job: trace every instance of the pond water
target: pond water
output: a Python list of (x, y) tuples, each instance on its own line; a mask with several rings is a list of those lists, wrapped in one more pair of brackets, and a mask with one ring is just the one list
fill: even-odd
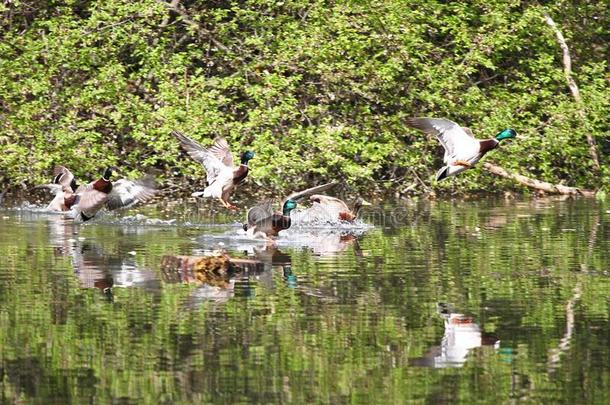
[[(500, 403), (518, 401), (557, 403), (610, 403), (610, 214), (608, 204), (589, 200), (548, 200), (520, 201), (422, 202), (365, 211), (363, 221), (375, 227), (296, 229), (271, 246), (242, 238), (236, 216), (211, 215), (204, 207), (186, 203), (145, 207), (81, 224), (30, 209), (0, 208), (0, 389), (3, 403), (317, 403)], [(223, 247), (233, 257), (258, 259), (263, 265), (255, 271), (239, 274), (224, 283), (200, 284), (169, 281), (160, 269), (164, 254), (200, 255)]]

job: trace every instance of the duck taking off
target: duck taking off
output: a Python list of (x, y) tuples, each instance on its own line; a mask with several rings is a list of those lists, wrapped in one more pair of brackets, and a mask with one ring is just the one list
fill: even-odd
[(55, 176), (52, 184), (43, 186), (56, 191), (55, 197), (46, 209), (54, 211), (66, 211), (73, 210), (76, 218), (80, 217), (84, 222), (91, 219), (103, 208), (110, 210), (129, 207), (139, 202), (143, 202), (153, 197), (157, 191), (151, 177), (144, 177), (136, 181), (122, 179), (112, 182), (111, 177), (116, 170), (113, 166), (106, 168), (101, 178), (88, 184), (77, 187), (74, 176), (65, 166), (57, 166), (54, 171)]
[(422, 117), (407, 119), (407, 124), (428, 134), (435, 135), (443, 146), (445, 150), (444, 159), (445, 166), (438, 170), (436, 177), (437, 181), (457, 174), (472, 167), (488, 152), (498, 147), (502, 140), (516, 137), (516, 132), (512, 129), (505, 129), (497, 134), (494, 138), (482, 140), (476, 139), (469, 128), (460, 126), (456, 123), (447, 119)]
[(324, 192), (335, 186), (338, 183), (332, 182), (326, 184), (314, 187), (301, 191), (293, 193), (283, 199), (280, 203), (280, 210), (274, 210), (275, 201), (271, 199), (264, 200), (255, 206), (249, 209), (247, 213), (246, 223), (243, 225), (243, 229), (247, 232), (249, 236), (256, 237), (270, 238), (278, 235), (280, 231), (290, 228), (292, 222), (290, 215), (291, 211), (297, 207), (297, 201), (314, 193)]
[(225, 207), (232, 210), (237, 209), (237, 207), (229, 202), (229, 198), (235, 187), (245, 179), (249, 170), (248, 163), (254, 156), (254, 152), (248, 151), (241, 154), (240, 159), (240, 164), (237, 166), (234, 165), (233, 157), (226, 139), (219, 137), (215, 138), (213, 145), (207, 149), (191, 138), (178, 131), (172, 131), (172, 135), (178, 139), (181, 145), (191, 158), (203, 165), (207, 173), (207, 179), (208, 185), (203, 191), (199, 191), (192, 193), (192, 197), (210, 197), (219, 199)]
[(309, 198), (313, 205), (302, 212), (302, 220), (307, 222), (322, 221), (341, 221), (352, 222), (356, 220), (360, 211), (363, 206), (370, 206), (371, 204), (359, 196), (353, 203), (351, 208), (342, 200), (338, 198), (319, 194), (313, 194)]

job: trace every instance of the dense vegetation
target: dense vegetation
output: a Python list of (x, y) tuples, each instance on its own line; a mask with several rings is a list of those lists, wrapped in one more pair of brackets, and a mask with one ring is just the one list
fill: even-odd
[[(251, 178), (265, 190), (284, 189), (337, 178), (345, 179), (350, 186), (369, 192), (436, 189), (457, 190), (500, 190), (518, 186), (479, 169), (436, 186), (432, 177), (443, 155), (436, 141), (405, 127), (405, 117), (420, 115), (448, 117), (471, 127), (479, 137), (491, 136), (507, 126), (517, 129), (520, 138), (486, 158), (510, 170), (551, 182), (593, 188), (608, 186), (610, 146), (608, 123), (610, 87), (607, 80), (607, 1), (555, 2), (549, 5), (513, 0), (450, 2), (414, 0), (348, 1), (267, 0), (233, 1), (46, 1), (24, 0), (0, 3), (0, 185), (26, 187), (49, 179), (53, 165), (63, 162), (85, 179), (96, 175), (104, 165), (118, 164), (132, 174), (156, 169), (160, 177), (184, 187), (203, 173), (199, 166), (179, 153), (178, 144), (168, 133), (177, 128), (208, 144), (215, 135), (225, 135), (236, 149), (248, 147), (256, 152)], [(582, 93), (586, 111), (584, 120), (568, 89), (563, 72), (561, 52), (552, 30), (542, 20), (545, 11), (551, 14), (568, 41), (573, 59), (574, 75)], [(585, 136), (590, 133), (597, 140), (603, 175), (593, 170)], [(245, 189), (255, 190), (252, 180)]]

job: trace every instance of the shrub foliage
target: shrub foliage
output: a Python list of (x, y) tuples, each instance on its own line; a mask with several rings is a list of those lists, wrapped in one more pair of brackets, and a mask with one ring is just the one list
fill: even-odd
[[(0, 4), (0, 184), (26, 187), (49, 179), (54, 164), (64, 163), (85, 179), (96, 176), (104, 165), (115, 164), (134, 175), (155, 168), (165, 181), (184, 187), (202, 178), (202, 168), (183, 155), (169, 131), (179, 129), (208, 144), (217, 134), (227, 137), (235, 150), (249, 148), (258, 154), (252, 162), (252, 178), (266, 190), (283, 190), (337, 178), (364, 192), (402, 191), (413, 184), (415, 193), (431, 185), (438, 189), (471, 191), (513, 189), (519, 186), (480, 170), (471, 170), (452, 180), (435, 185), (433, 176), (443, 156), (437, 141), (405, 126), (405, 117), (417, 115), (447, 117), (472, 128), (479, 137), (488, 137), (509, 126), (516, 129), (520, 138), (485, 158), (516, 172), (547, 181), (591, 188), (607, 186), (609, 154), (607, 56), (607, 3), (594, 1), (540, 3), (510, 0), (451, 2), (412, 0), (348, 1), (287, 0), (199, 1), (142, 0), (52, 1), (17, 0)], [(549, 11), (563, 32), (572, 52), (574, 75), (583, 96), (586, 113), (583, 120), (565, 82), (559, 45), (541, 15)], [(585, 134), (592, 133), (598, 144), (605, 176), (593, 171)]]

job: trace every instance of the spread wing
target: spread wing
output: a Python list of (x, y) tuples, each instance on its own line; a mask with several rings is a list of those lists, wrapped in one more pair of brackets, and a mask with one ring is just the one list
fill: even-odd
[(337, 182), (332, 182), (313, 187), (297, 192), (292, 193), (283, 199), (281, 206), (288, 200), (291, 199), (297, 201), (301, 199), (316, 193), (321, 193), (326, 191), (330, 189), (338, 184)]
[(411, 118), (407, 119), (407, 124), (412, 127), (436, 136), (445, 149), (445, 164), (458, 159), (463, 160), (469, 160), (478, 154), (480, 149), (480, 145), (479, 141), (470, 135), (470, 130), (466, 131), (456, 123), (447, 119), (422, 117), (424, 118)]
[(274, 213), (273, 207), (274, 203), (274, 199), (267, 199), (262, 201), (255, 206), (249, 209), (247, 213), (247, 223), (250, 227), (254, 225), (271, 217)]
[(147, 176), (135, 181), (125, 179), (121, 179), (113, 183), (112, 191), (108, 194), (108, 198), (105, 206), (110, 210), (129, 207), (139, 202), (143, 202), (155, 196), (157, 190), (152, 177)]
[(219, 137), (214, 139), (213, 145), (207, 150), (211, 153), (226, 166), (230, 167), (234, 167), (233, 161), (233, 157), (229, 147), (228, 143), (225, 138)]
[(336, 210), (339, 212), (351, 212), (350, 208), (349, 208), (345, 202), (337, 198), (324, 195), (319, 195), (315, 194), (310, 196), (310, 200), (315, 203), (319, 204), (322, 208), (330, 210)]
[(72, 182), (75, 178), (71, 171), (63, 166), (59, 165), (54, 168), (54, 176), (53, 183), (61, 186), (65, 190), (70, 190)]
[(472, 131), (469, 127), (462, 127), (462, 130), (467, 133), (470, 137), (475, 138), (475, 137)]
[(93, 215), (102, 208), (108, 199), (109, 195), (101, 191), (97, 190), (93, 187), (94, 182), (88, 183), (90, 184), (80, 186), (77, 190), (76, 195), (77, 201), (75, 206), (77, 211), (86, 213)]
[[(211, 150), (215, 148), (217, 154), (224, 153), (222, 143), (217, 140), (222, 139), (226, 145), (226, 141), (222, 138), (217, 138), (213, 147), (209, 150), (205, 148), (197, 142), (182, 133), (176, 131), (172, 131), (172, 135), (177, 138), (182, 146), (192, 159), (203, 165), (207, 173), (207, 180), (209, 184), (214, 182), (221, 172), (226, 172), (233, 169), (232, 165), (228, 166)], [(226, 161), (226, 154), (224, 154), (222, 158)]]

